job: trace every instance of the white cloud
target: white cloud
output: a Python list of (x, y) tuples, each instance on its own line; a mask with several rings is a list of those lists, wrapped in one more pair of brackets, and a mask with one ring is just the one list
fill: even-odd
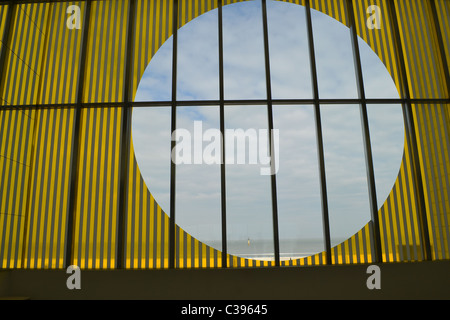
[(319, 96), (322, 98), (357, 98), (356, 81), (352, 49), (351, 45), (350, 30), (341, 23), (316, 10), (312, 10), (312, 19), (318, 78), (319, 88)]

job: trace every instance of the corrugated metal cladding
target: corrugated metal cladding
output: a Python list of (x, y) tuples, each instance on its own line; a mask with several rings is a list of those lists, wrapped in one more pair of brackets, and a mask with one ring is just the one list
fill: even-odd
[[(149, 1), (137, 0), (135, 10), (129, 14), (130, 4), (128, 0), (106, 1), (92, 1), (90, 16), (84, 17), (86, 5), (84, 1), (0, 5), (0, 55), (5, 59), (0, 80), (1, 105), (73, 104), (65, 108), (4, 108), (0, 113), (0, 268), (61, 268), (65, 266), (65, 249), (67, 242), (69, 186), (76, 100), (80, 70), (84, 67), (82, 102), (122, 103), (128, 86), (124, 82), (127, 51), (128, 16), (135, 20), (132, 51), (131, 92), (133, 98), (140, 79), (151, 58), (172, 32), (173, 1), (159, 0)], [(80, 140), (76, 171), (77, 177), (73, 232), (73, 263), (83, 268), (114, 268), (116, 264), (118, 228), (119, 157), (122, 115), (120, 106), (82, 109)], [(430, 0), (393, 0), (400, 34), (403, 57), (398, 56), (396, 49), (389, 0), (353, 1), (357, 32), (379, 56), (401, 92), (405, 81), (412, 98), (449, 98), (442, 57), (439, 49), (436, 30), (441, 31), (446, 59), (450, 62), (450, 0), (435, 0), (438, 20), (433, 21)], [(449, 104), (413, 104), (426, 211), (433, 260), (450, 259), (450, 130)], [(169, 256), (169, 218), (155, 200), (142, 178), (131, 145), (127, 187), (125, 241), (125, 268), (167, 268)], [(395, 185), (378, 214), (381, 228), (382, 259), (386, 262), (423, 260), (423, 232), (420, 219), (411, 150), (405, 142), (404, 158)], [(222, 267), (222, 257), (220, 252), (202, 243), (176, 226), (176, 268)], [(372, 227), (370, 222), (354, 236), (332, 249), (332, 264), (372, 263)], [(179, 27), (201, 14), (217, 7), (218, 0), (180, 0)], [(311, 8), (321, 11), (349, 26), (347, 2), (338, 0), (311, 0)], [(81, 7), (82, 29), (66, 28), (67, 8), (70, 4)], [(366, 7), (378, 5), (383, 26), (380, 30), (366, 28)], [(274, 262), (250, 260), (228, 255), (228, 265), (232, 267), (270, 267)], [(283, 266), (321, 265), (326, 261), (324, 252), (304, 259), (282, 262)], [(89, 26), (85, 65), (80, 65), (83, 27), (88, 18)], [(399, 70), (400, 58), (405, 62), (407, 79), (403, 79)], [(7, 15), (11, 9), (10, 33), (7, 33)], [(286, 1), (304, 6), (304, 1)], [(224, 4), (239, 2), (228, 0)]]

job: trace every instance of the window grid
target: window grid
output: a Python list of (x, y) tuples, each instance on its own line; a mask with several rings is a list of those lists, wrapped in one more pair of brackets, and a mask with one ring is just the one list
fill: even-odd
[[(133, 102), (131, 98), (132, 48), (135, 22), (134, 15), (137, 0), (129, 0), (125, 80), (124, 101), (117, 103), (82, 103), (85, 67), (81, 67), (78, 73), (76, 103), (67, 104), (3, 105), (1, 110), (50, 109), (71, 108), (75, 110), (70, 177), (69, 212), (65, 260), (65, 266), (71, 265), (73, 260), (73, 235), (77, 177), (76, 170), (81, 130), (81, 110), (85, 108), (120, 107), (122, 111), (120, 159), (119, 203), (117, 258), (117, 268), (124, 268), (126, 199), (128, 175), (128, 164), (131, 136), (131, 111), (133, 107), (158, 107), (170, 106), (172, 111), (171, 130), (176, 130), (176, 106), (220, 106), (220, 131), (224, 134), (224, 108), (228, 105), (236, 105), (255, 106), (263, 104), (268, 106), (269, 129), (273, 126), (272, 105), (314, 105), (318, 157), (320, 174), (322, 211), (326, 260), (326, 264), (331, 264), (331, 249), (323, 146), (320, 111), (320, 106), (327, 104), (359, 104), (360, 108), (364, 142), (373, 228), (372, 233), (375, 247), (374, 262), (381, 262), (381, 246), (371, 148), (367, 114), (367, 104), (402, 104), (408, 147), (413, 151), (414, 179), (418, 196), (422, 238), (424, 245), (425, 260), (431, 260), (430, 237), (428, 230), (424, 196), (415, 128), (411, 105), (421, 103), (450, 103), (450, 99), (411, 99), (406, 79), (406, 69), (402, 48), (394, 1), (388, 0), (390, 22), (394, 31), (395, 51), (399, 61), (399, 70), (402, 80), (401, 99), (366, 99), (365, 95), (353, 8), (354, 0), (345, 0), (349, 19), (353, 53), (359, 95), (358, 99), (323, 99), (319, 98), (310, 2), (305, 0), (311, 69), (311, 78), (313, 82), (313, 99), (272, 99), (271, 88), (267, 24), (266, 0), (262, 0), (262, 11), (265, 59), (267, 99), (249, 100), (225, 100), (224, 96), (222, 0), (218, 0), (219, 60), (219, 100), (199, 101), (177, 101), (176, 96), (178, 15), (181, 1), (173, 0), (173, 40), (172, 97), (171, 101), (155, 101)], [(175, 253), (175, 189), (176, 175), (175, 164), (171, 161), (169, 249), (169, 268), (176, 268)], [(226, 208), (225, 179), (225, 143), (222, 143), (221, 186), (222, 234), (222, 267), (227, 268)], [(67, 2), (63, 0), (12, 0), (4, 3), (8, 6), (2, 43), (6, 49), (11, 41), (13, 14), (19, 4), (34, 3)], [(277, 216), (276, 175), (272, 175), (271, 179), (275, 266), (280, 266)], [(81, 66), (85, 65), (92, 0), (85, 0), (83, 34), (81, 52)], [(446, 89), (450, 93), (450, 83), (449, 66), (445, 53), (444, 41), (439, 26), (435, 23), (435, 30), (447, 85)], [(2, 50), (0, 56), (0, 75), (6, 68), (6, 50)], [(438, 22), (435, 0), (429, 0), (433, 21)]]

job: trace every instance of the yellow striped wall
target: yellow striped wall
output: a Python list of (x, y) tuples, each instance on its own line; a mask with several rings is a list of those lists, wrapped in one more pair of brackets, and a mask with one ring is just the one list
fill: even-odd
[(91, 7), (90, 24), (88, 38), (87, 57), (85, 69), (85, 78), (83, 96), (83, 102), (123, 102), (125, 86), (124, 84), (125, 72), (126, 43), (128, 12), (129, 5), (127, 0), (118, 0), (116, 1), (93, 1)]
[[(449, 226), (448, 221), (450, 212), (448, 206), (449, 198), (449, 157), (450, 145), (448, 124), (445, 120), (446, 105), (417, 104), (412, 107), (417, 125), (416, 130), (418, 138), (419, 155), (421, 159), (421, 169), (425, 191), (425, 199), (430, 231), (433, 259), (449, 259)], [(423, 98), (423, 97), (444, 98), (449, 97), (443, 72), (442, 58), (438, 49), (434, 30), (436, 22), (432, 22), (429, 3), (423, 1), (411, 0), (407, 2), (396, 1), (396, 11), (398, 16), (402, 38), (402, 44), (408, 65), (408, 84), (412, 97)]]
[(80, 67), (81, 42), (82, 34), (81, 30), (75, 29), (71, 30), (66, 27), (67, 14), (66, 11), (68, 6), (73, 5), (78, 5), (83, 11), (85, 7), (84, 2), (75, 2), (65, 3), (53, 3), (49, 5), (49, 15), (46, 24), (46, 30), (51, 30), (51, 32), (45, 32), (43, 59), (39, 74), (41, 74), (43, 79), (39, 92), (38, 103), (48, 104), (59, 103), (57, 104), (76, 103), (77, 80)]
[(74, 233), (74, 264), (82, 268), (113, 268), (115, 264), (118, 214), (119, 167), (120, 130), (115, 129), (120, 127), (121, 119), (121, 108), (96, 108), (82, 110), (81, 123), (80, 149), (77, 172), (77, 182)]
[(25, 241), (23, 266), (27, 268), (62, 268), (64, 264), (64, 255), (67, 224), (69, 178), (70, 159), (73, 130), (72, 118), (75, 110), (68, 108), (54, 110), (42, 110), (33, 112), (32, 127), (30, 131), (31, 161), (27, 162), (31, 165), (31, 172), (28, 181), (29, 185), (26, 210), (26, 224), (23, 231)]
[[(77, 171), (78, 175), (77, 182), (73, 251), (74, 263), (82, 268), (114, 268), (116, 261), (116, 248), (118, 211), (120, 135), (120, 126), (122, 114), (120, 108), (97, 108), (95, 109), (83, 109), (81, 117), (81, 127), (80, 148)], [(87, 44), (85, 72), (83, 91), (83, 102), (122, 102), (124, 98), (125, 84), (125, 65), (128, 12), (129, 5), (127, 1), (92, 1)]]
[[(405, 150), (399, 174), (391, 192), (379, 212), (381, 241), (383, 260), (388, 262), (408, 260), (416, 261), (423, 259), (421, 240), (421, 232), (419, 224), (419, 215), (416, 196), (414, 189), (411, 154), (405, 139)], [(372, 49), (380, 58), (389, 72), (399, 92), (403, 90), (402, 86), (403, 80), (399, 71), (399, 61), (395, 51), (395, 44), (393, 27), (390, 22), (389, 5), (386, 0), (355, 1), (354, 13), (357, 33)], [(380, 7), (380, 17), (381, 29), (370, 29), (366, 27), (366, 23), (368, 15), (366, 10), (371, 4)]]
[(30, 132), (33, 131), (35, 113), (26, 111), (2, 111), (0, 114), (0, 121), (1, 125), (0, 130), (1, 136), (0, 155), (0, 194), (1, 198), (0, 213), (0, 267), (5, 268), (16, 268), (21, 266), (22, 258), (24, 231), (24, 226), (26, 219), (26, 212), (28, 193), (30, 189), (28, 183), (32, 168), (31, 164), (32, 140)]
[(0, 89), (0, 94), (3, 104), (33, 104), (37, 103), (39, 88), (41, 68), (43, 57), (43, 49), (46, 45), (44, 33), (47, 27), (45, 23), (49, 20), (50, 8), (50, 4), (21, 4), (14, 7), (11, 42), (7, 51), (6, 58), (6, 64), (8, 67), (2, 76), (2, 82), (3, 86)]
[[(126, 88), (124, 81), (129, 1), (92, 1), (86, 65), (80, 67), (81, 30), (70, 30), (65, 27), (67, 5), (79, 5), (84, 19), (85, 5), (83, 1), (15, 5), (12, 32), (0, 89), (1, 104), (76, 103), (77, 80), (81, 67), (85, 68), (83, 102), (122, 102)], [(67, 228), (68, 181), (73, 138), (74, 111), (67, 108), (58, 110), (1, 110), (0, 181), (1, 210), (0, 221), (0, 268), (63, 268)], [(83, 109), (81, 117), (80, 148), (78, 163), (74, 234), (74, 264), (84, 268), (114, 268), (116, 261), (120, 136), (121, 108)], [(450, 217), (449, 105), (414, 105), (414, 110), (426, 204), (432, 247), (433, 259), (449, 259), (449, 222)], [(446, 0), (437, 1), (438, 21), (433, 23), (427, 0), (395, 1), (395, 12), (400, 23), (401, 42), (407, 69), (407, 81), (412, 97), (448, 98), (440, 54), (434, 34), (434, 27), (440, 27), (446, 44), (450, 44), (449, 26), (450, 3)], [(125, 264), (126, 268), (168, 268), (168, 233), (169, 217), (154, 199), (139, 170), (131, 144), (129, 172), (127, 184)], [(405, 153), (396, 183), (379, 212), (383, 255), (385, 262), (423, 260), (423, 249), (410, 150), (405, 142)], [(135, 20), (133, 39), (131, 90), (133, 97), (147, 65), (160, 46), (172, 35), (172, 1), (158, 0), (150, 1), (136, 0), (136, 10), (132, 14)], [(398, 72), (398, 59), (395, 55), (393, 33), (386, 0), (354, 1), (357, 33), (379, 55), (400, 91), (403, 80)], [(221, 253), (189, 235), (177, 226), (176, 233), (176, 266), (180, 268), (222, 267)], [(349, 239), (332, 248), (332, 263), (371, 263), (371, 222)], [(178, 14), (180, 27), (201, 14), (218, 7), (217, 0), (184, 0)], [(322, 11), (348, 26), (346, 2), (338, 0), (311, 0), (311, 8)], [(364, 11), (371, 3), (381, 7), (382, 29), (369, 30), (365, 25), (368, 14)], [(266, 267), (274, 264), (269, 261), (256, 261), (228, 255), (228, 265), (232, 267)], [(313, 256), (293, 261), (282, 261), (283, 266), (321, 265), (325, 263), (324, 252)], [(7, 6), (0, 6), (0, 38), (3, 33)], [(304, 5), (304, 0), (291, 0), (286, 2)], [(445, 45), (445, 52), (449, 61), (449, 45)], [(240, 1), (223, 1), (228, 4)]]
[(402, 38), (402, 43), (403, 49), (406, 54), (408, 81), (412, 98), (448, 98), (449, 94), (445, 87), (445, 81), (443, 77), (443, 69), (434, 34), (434, 23), (430, 18), (430, 7), (427, 1), (410, 0), (406, 1), (395, 1), (397, 15), (399, 19), (399, 25)]

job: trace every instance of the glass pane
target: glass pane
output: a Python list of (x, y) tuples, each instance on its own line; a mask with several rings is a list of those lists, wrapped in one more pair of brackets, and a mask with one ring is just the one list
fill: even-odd
[(134, 107), (132, 115), (132, 141), (137, 162), (143, 178), (150, 192), (154, 196), (155, 200), (168, 215), (170, 215), (170, 178), (171, 144), (171, 107), (154, 107), (150, 108), (142, 107)]
[(363, 145), (359, 105), (348, 106), (342, 105), (323, 105), (321, 109), (326, 173), (327, 181), (327, 190), (329, 210), (331, 243), (334, 246), (349, 238), (356, 233), (370, 221), (371, 217), (370, 212), (364, 150)]
[(348, 98), (358, 98), (351, 40), (349, 28), (331, 17), (322, 13), (311, 9), (313, 29), (315, 52), (318, 80), (320, 98), (325, 99)]
[(381, 208), (392, 189), (399, 173), (403, 156), (405, 140), (405, 134), (402, 105), (369, 105), (367, 106), (373, 158), (378, 207)]
[(272, 96), (275, 99), (305, 99), (312, 98), (311, 75), (309, 52), (307, 33), (305, 7), (294, 4), (284, 3), (276, 1), (269, 1), (267, 4), (268, 17), (269, 45), (271, 74)]
[(273, 239), (271, 189), (270, 176), (261, 174), (261, 170), (267, 167), (265, 159), (256, 153), (260, 150), (264, 151), (260, 145), (267, 145), (267, 132), (258, 130), (263, 129), (267, 130), (267, 108), (263, 106), (231, 106), (225, 108), (225, 122), (227, 131), (225, 135), (226, 153), (226, 184), (227, 206), (227, 242), (228, 253), (242, 257), (257, 259), (272, 259), (274, 250)]
[(221, 234), (221, 180), (220, 171), (221, 139), (219, 123), (219, 107), (178, 107), (177, 111), (176, 158), (176, 224), (196, 239), (219, 250), (222, 250)]
[(135, 101), (171, 101), (172, 97), (172, 59), (173, 37), (170, 37), (158, 50), (149, 63), (140, 81), (135, 97)]
[(364, 84), (364, 89), (366, 98), (391, 98), (398, 99), (400, 96), (393, 79), (389, 73), (386, 67), (375, 52), (371, 48), (365, 41), (358, 37), (361, 62)]
[(277, 178), (278, 215), (280, 246), (280, 259), (298, 258), (324, 251), (322, 216), (319, 181), (320, 181), (318, 165), (314, 115), (314, 110), (312, 106), (276, 106), (274, 110), (274, 128), (279, 130), (279, 167)]
[(246, 2), (228, 5), (223, 7), (223, 29), (224, 51), (224, 90), (226, 99), (264, 99), (267, 97), (266, 92), (264, 52), (261, 5), (260, 1), (250, 1)]
[(180, 29), (178, 33), (177, 70), (177, 100), (197, 100), (201, 99), (208, 100), (215, 100), (219, 99), (219, 64), (218, 57), (219, 53), (218, 48), (218, 9), (208, 12), (191, 21)]

